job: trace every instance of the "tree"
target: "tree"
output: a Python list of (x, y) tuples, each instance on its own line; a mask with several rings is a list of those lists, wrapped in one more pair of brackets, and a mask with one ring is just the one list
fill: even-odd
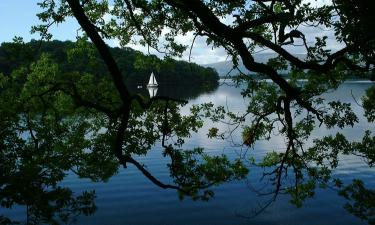
[[(352, 111), (350, 105), (339, 102), (326, 103), (318, 96), (329, 90), (337, 88), (348, 76), (349, 71), (365, 72), (374, 69), (374, 36), (370, 29), (373, 9), (371, 1), (360, 3), (334, 0), (331, 5), (315, 6), (300, 0), (207, 1), (195, 0), (188, 1), (172, 0), (115, 0), (110, 8), (108, 1), (92, 1), (64, 0), (60, 2), (52, 0), (43, 0), (39, 5), (46, 10), (38, 16), (45, 23), (32, 29), (41, 32), (43, 37), (50, 38), (48, 31), (50, 24), (63, 22), (66, 17), (72, 16), (76, 18), (82, 29), (96, 47), (107, 67), (112, 80), (107, 84), (117, 91), (110, 96), (116, 104), (102, 104), (84, 101), (73, 90), (68, 94), (85, 108), (102, 113), (109, 122), (107, 134), (112, 137), (108, 140), (115, 155), (124, 167), (129, 163), (133, 164), (154, 183), (163, 188), (173, 188), (197, 198), (199, 189), (205, 190), (202, 196), (204, 199), (212, 195), (207, 187), (232, 179), (240, 179), (248, 172), (239, 158), (235, 163), (227, 161), (225, 157), (217, 158), (204, 157), (205, 165), (218, 164), (217, 175), (223, 172), (229, 176), (208, 176), (209, 172), (205, 166), (190, 166), (196, 164), (193, 155), (204, 153), (200, 149), (184, 152), (178, 151), (165, 143), (166, 138), (174, 131), (177, 135), (188, 136), (187, 130), (195, 130), (199, 123), (191, 118), (184, 123), (174, 115), (176, 111), (169, 108), (175, 99), (164, 98), (160, 97), (146, 100), (137, 95), (130, 94), (117, 64), (104, 41), (106, 39), (118, 39), (123, 46), (140, 36), (140, 43), (161, 52), (165, 52), (166, 56), (180, 56), (189, 47), (179, 44), (176, 40), (176, 35), (184, 35), (190, 32), (197, 36), (206, 37), (208, 44), (214, 47), (224, 47), (236, 66), (240, 59), (248, 70), (272, 78), (272, 84), (257, 80), (243, 74), (235, 78), (238, 83), (245, 83), (247, 88), (243, 92), (243, 96), (250, 98), (247, 111), (240, 115), (236, 115), (222, 107), (205, 104), (195, 107), (192, 111), (194, 118), (210, 117), (213, 121), (228, 120), (237, 127), (243, 127), (243, 145), (251, 147), (257, 139), (270, 138), (272, 132), (277, 132), (286, 137), (287, 141), (284, 153), (269, 153), (262, 162), (254, 162), (260, 166), (273, 168), (267, 175), (274, 184), (271, 199), (259, 212), (276, 199), (279, 193), (287, 193), (291, 195), (293, 204), (300, 206), (305, 198), (312, 196), (317, 185), (328, 185), (333, 181), (339, 189), (342, 183), (331, 179), (331, 170), (337, 166), (338, 154), (357, 154), (366, 158), (372, 167), (375, 140), (370, 131), (366, 131), (362, 141), (350, 142), (341, 133), (315, 140), (313, 146), (304, 145), (314, 128), (323, 124), (327, 128), (351, 126), (357, 122), (357, 117)], [(171, 172), (176, 185), (163, 184), (154, 177), (133, 158), (130, 154), (145, 154), (155, 139), (144, 146), (138, 146), (133, 132), (143, 132), (135, 129), (131, 118), (146, 110), (152, 110), (156, 102), (165, 108), (156, 110), (162, 117), (158, 129), (167, 156), (172, 157)], [(342, 48), (334, 52), (327, 45), (327, 37), (317, 37), (313, 44), (308, 43), (301, 26), (330, 28), (334, 30), (337, 41), (342, 44)], [(258, 49), (268, 49), (279, 55), (266, 64), (255, 61), (253, 55)], [(366, 113), (369, 123), (374, 121), (373, 89), (370, 89), (364, 100)], [(308, 56), (303, 60), (294, 56), (288, 49), (297, 43), (302, 44)], [(292, 67), (289, 81), (279, 75), (277, 69), (288, 65)], [(294, 175), (294, 185), (289, 185), (281, 179), (291, 169)], [(209, 137), (223, 137), (227, 135), (212, 127)], [(308, 79), (307, 83), (301, 86), (297, 79)], [(355, 14), (348, 10), (349, 4), (357, 10)], [(190, 179), (181, 179), (189, 174), (196, 174)], [(104, 15), (111, 15), (110, 21), (103, 20)], [(357, 31), (364, 35), (358, 38)], [(275, 124), (279, 124), (282, 129), (277, 129)], [(221, 22), (226, 19), (233, 22)], [(300, 120), (295, 118), (304, 117)]]
[[(76, 43), (69, 41), (60, 41), (56, 40), (48, 42), (42, 41), (32, 40), (28, 43), (23, 43), (21, 40), (9, 43), (2, 43), (0, 47), (0, 69), (5, 75), (9, 75), (13, 70), (22, 65), (28, 64), (35, 59), (39, 58), (41, 54), (47, 53), (59, 65), (61, 72), (66, 73), (76, 71), (86, 72), (92, 74), (96, 77), (105, 76), (109, 76), (104, 64), (97, 52), (94, 45), (88, 42), (87, 38), (79, 38)], [(216, 71), (196, 64), (174, 60), (170, 58), (163, 60), (158, 58), (154, 55), (148, 56), (138, 51), (128, 48), (109, 48), (119, 66), (120, 71), (127, 76), (123, 78), (127, 84), (143, 84), (147, 83), (152, 69), (157, 75), (157, 79), (160, 84), (193, 85), (200, 87), (211, 87), (213, 88), (217, 86), (218, 75)]]
[[(13, 69), (9, 75), (0, 74), (0, 151), (0, 206), (10, 208), (16, 205), (25, 205), (27, 209), (27, 224), (51, 223), (55, 224), (70, 223), (79, 215), (91, 215), (96, 211), (94, 191), (86, 191), (79, 195), (75, 194), (68, 188), (59, 185), (69, 171), (82, 178), (88, 178), (94, 181), (106, 181), (119, 170), (119, 161), (113, 154), (113, 144), (118, 134), (119, 116), (123, 110), (118, 96), (114, 91), (114, 85), (107, 76), (98, 77), (85, 71), (65, 71), (65, 73), (49, 54), (41, 54), (40, 58)], [(197, 113), (187, 116), (179, 115), (179, 107), (186, 102), (181, 100), (175, 101), (159, 97), (162, 101), (157, 104), (146, 103), (147, 110), (135, 103), (131, 105), (131, 111), (127, 120), (129, 127), (124, 132), (124, 152), (129, 155), (126, 160), (134, 165), (155, 184), (163, 188), (170, 188), (178, 190), (182, 197), (188, 195), (195, 199), (208, 199), (212, 194), (210, 187), (230, 179), (241, 179), (246, 173), (246, 168), (242, 168), (240, 162), (232, 163), (224, 156), (209, 156), (199, 148), (182, 152), (174, 148), (182, 146), (184, 139), (202, 126), (201, 118)], [(173, 155), (173, 160), (169, 166), (174, 185), (164, 184), (154, 177), (145, 167), (130, 156), (145, 154), (159, 140), (163, 141), (166, 156)], [(82, 49), (82, 43), (76, 42), (73, 48), (66, 52), (68, 56)], [(212, 175), (210, 167), (213, 163), (221, 171), (220, 176)], [(11, 224), (15, 222), (1, 215), (0, 220), (1, 224)], [(89, 65), (96, 62), (97, 58), (89, 57)], [(175, 142), (170, 141), (171, 136), (176, 138)]]

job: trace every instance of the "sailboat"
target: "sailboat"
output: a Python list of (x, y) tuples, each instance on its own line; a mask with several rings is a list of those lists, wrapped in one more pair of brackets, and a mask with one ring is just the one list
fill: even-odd
[(149, 83), (148, 81), (147, 87), (157, 87), (158, 85), (158, 84), (155, 77), (153, 71), (150, 76)]
[(147, 88), (149, 93), (150, 98), (152, 98), (156, 96), (157, 94), (158, 89), (157, 86), (152, 86), (154, 87), (149, 87)]

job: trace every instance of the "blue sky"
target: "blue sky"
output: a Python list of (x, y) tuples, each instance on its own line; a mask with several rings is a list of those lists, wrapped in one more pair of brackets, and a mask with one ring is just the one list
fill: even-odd
[[(23, 37), (26, 42), (33, 38), (38, 40), (39, 36), (30, 34), (31, 27), (40, 23), (36, 15), (41, 10), (37, 4), (38, 0), (0, 0), (0, 42), (7, 42), (12, 41), (14, 36), (19, 36)], [(52, 27), (51, 31), (54, 35), (54, 39), (65, 40), (72, 40), (75, 38), (78, 25), (76, 21), (72, 19), (70, 19), (64, 23), (57, 26)]]
[[(31, 27), (40, 23), (36, 15), (41, 10), (37, 4), (41, 0), (0, 0), (0, 43), (5, 42), (10, 42), (16, 36), (23, 37), (26, 42), (32, 39), (40, 39), (38, 35), (30, 33)], [(195, 44), (192, 56), (192, 61), (197, 62), (202, 64), (222, 61), (226, 59), (226, 55), (224, 49), (213, 49), (205, 45), (205, 38), (198, 38)], [(78, 24), (73, 18), (70, 18), (62, 24), (55, 25), (49, 30), (53, 35), (53, 39), (64, 40), (74, 40), (77, 34)], [(180, 41), (190, 44), (193, 38), (193, 34), (183, 37), (179, 37)], [(132, 44), (128, 46), (143, 52), (147, 54), (147, 48), (143, 46)], [(151, 51), (151, 54), (155, 54), (162, 58), (164, 56), (155, 51)], [(188, 60), (188, 53), (187, 51), (181, 59)], [(116, 45), (116, 41), (108, 41), (109, 45), (113, 46)]]
[[(41, 24), (36, 15), (36, 14), (42, 11), (36, 3), (42, 0), (0, 0), (0, 43), (12, 41), (14, 36), (22, 36), (26, 42), (33, 38), (35, 39), (39, 39), (39, 35), (30, 35), (31, 26)], [(201, 64), (205, 64), (228, 60), (226, 52), (223, 48), (214, 48), (206, 45), (206, 38), (202, 37), (198, 37), (195, 41), (191, 57), (191, 61)], [(49, 30), (53, 35), (53, 39), (63, 40), (74, 40), (77, 34), (78, 24), (75, 19), (71, 18), (61, 24), (55, 25)], [(335, 41), (332, 30), (328, 31), (318, 28), (308, 28), (300, 27), (301, 31), (305, 33), (308, 45), (314, 44), (316, 36), (328, 35), (328, 46), (334, 51), (339, 49), (343, 46)], [(176, 38), (179, 43), (189, 45), (191, 44), (194, 36), (192, 32), (191, 32), (183, 36), (177, 36)], [(129, 43), (128, 46), (148, 54), (147, 48), (138, 44)], [(287, 49), (294, 53), (304, 53), (306, 50), (302, 47), (291, 47)], [(306, 0), (304, 1), (312, 2), (317, 5), (329, 2), (331, 0)], [(186, 51), (183, 55), (181, 59), (185, 60), (189, 60), (189, 51)], [(118, 42), (115, 39), (107, 42), (110, 46), (116, 46)], [(230, 24), (233, 22), (233, 18), (226, 18), (222, 21)], [(151, 53), (163, 58), (163, 55), (155, 51), (151, 51)]]

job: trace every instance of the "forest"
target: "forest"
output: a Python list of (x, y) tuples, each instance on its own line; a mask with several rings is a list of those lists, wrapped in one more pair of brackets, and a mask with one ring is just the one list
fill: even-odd
[[(74, 71), (79, 71), (89, 73), (99, 77), (103, 77), (108, 76), (108, 71), (103, 61), (92, 43), (89, 43), (87, 39), (82, 38), (76, 42), (68, 41), (42, 41), (32, 40), (28, 43), (24, 43), (20, 40), (17, 42), (2, 43), (0, 47), (0, 72), (8, 76), (13, 70), (21, 65), (24, 66), (30, 65), (33, 61), (39, 59), (42, 54), (48, 55), (54, 62), (58, 63), (61, 73), (68, 73)], [(121, 48), (115, 47), (110, 50), (118, 64), (126, 82), (135, 85), (146, 85), (152, 71), (155, 73), (156, 78), (160, 84), (171, 84), (180, 85), (185, 84), (203, 86), (217, 86), (219, 77), (216, 71), (211, 68), (206, 68), (193, 63), (175, 60), (171, 58), (161, 59), (153, 55), (146, 55), (140, 52), (127, 47)], [(74, 46), (80, 46), (81, 51), (74, 51)]]
[[(241, 1), (209, 0), (111, 0), (39, 0), (38, 23), (30, 31), (42, 39), (26, 43), (18, 36), (10, 43), (2, 43), (0, 54), (0, 204), (5, 213), (0, 215), (0, 224), (66, 224), (77, 223), (116, 224), (151, 224), (159, 218), (160, 224), (252, 224), (282, 224), (375, 224), (375, 186), (374, 182), (375, 148), (375, 85), (371, 80), (351, 81), (375, 72), (375, 34), (373, 26), (375, 8), (372, 1), (335, 0), (331, 2), (302, 0), (245, 0)], [(225, 54), (236, 71), (241, 61), (246, 70), (227, 83), (218, 83), (218, 74), (212, 69), (177, 60), (197, 46), (202, 46), (202, 39), (205, 46), (203, 50), (214, 49)], [(160, 94), (150, 98), (131, 91), (131, 84), (144, 85), (153, 70), (160, 84), (177, 83), (168, 87), (188, 93), (191, 84), (219, 86), (214, 92), (195, 94), (192, 99)], [(79, 35), (74, 42), (53, 41), (52, 26), (64, 23), (71, 18), (79, 25)], [(163, 59), (127, 48), (128, 43), (135, 43), (165, 54)], [(263, 62), (256, 59), (256, 54), (263, 51), (272, 52), (275, 57)], [(116, 39), (121, 47), (111, 48), (106, 44)], [(299, 59), (295, 53), (301, 50), (307, 56)], [(288, 78), (279, 72), (289, 67)], [(240, 201), (240, 214), (233, 208)], [(251, 73), (268, 79), (255, 79)], [(181, 36), (185, 38), (190, 43), (181, 43)]]

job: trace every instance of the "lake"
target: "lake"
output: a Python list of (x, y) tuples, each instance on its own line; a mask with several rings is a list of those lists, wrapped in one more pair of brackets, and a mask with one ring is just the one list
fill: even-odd
[[(120, 168), (117, 174), (110, 178), (108, 182), (92, 182), (87, 179), (79, 179), (76, 175), (69, 173), (60, 185), (68, 187), (77, 193), (87, 190), (95, 190), (97, 210), (92, 216), (81, 216), (77, 218), (76, 224), (105, 224), (109, 225), (126, 224), (132, 225), (147, 224), (173, 225), (178, 224), (213, 224), (218, 225), (241, 224), (296, 225), (307, 224), (331, 225), (354, 224), (368, 224), (353, 215), (348, 213), (344, 207), (346, 200), (331, 189), (317, 189), (314, 197), (306, 200), (300, 209), (289, 203), (290, 197), (286, 195), (279, 195), (276, 201), (259, 215), (253, 218), (249, 218), (262, 202), (268, 201), (269, 196), (258, 196), (251, 187), (260, 187), (266, 183), (260, 180), (263, 170), (257, 167), (251, 167), (247, 179), (241, 181), (229, 182), (213, 188), (215, 194), (214, 198), (207, 201), (194, 201), (188, 198), (179, 200), (176, 190), (164, 190), (154, 185), (133, 166), (129, 165), (128, 169)], [(242, 155), (250, 155), (259, 160), (269, 151), (283, 151), (285, 147), (285, 139), (276, 136), (269, 141), (258, 141), (252, 149), (242, 149), (233, 145), (227, 140), (207, 139), (207, 130), (213, 122), (207, 121), (201, 131), (186, 140), (185, 148), (202, 147), (211, 154), (225, 154), (232, 158)], [(351, 103), (355, 112), (359, 115), (359, 123), (352, 128), (339, 131), (345, 134), (352, 140), (360, 139), (366, 129), (375, 131), (375, 126), (362, 117), (363, 109), (357, 104), (364, 92), (373, 83), (354, 81), (348, 81), (342, 85), (335, 91), (324, 96), (328, 100), (336, 100)], [(235, 112), (243, 111), (245, 107), (245, 100), (241, 97), (240, 89), (233, 87), (230, 81), (222, 82), (218, 88), (190, 99), (188, 104), (182, 108), (181, 114), (188, 113), (191, 105), (206, 102), (212, 102), (216, 105), (223, 105)], [(375, 169), (369, 168), (361, 158), (353, 156), (342, 156), (338, 169), (334, 171), (334, 176), (348, 183), (355, 178), (363, 180), (368, 188), (375, 188)], [(147, 156), (136, 158), (142, 163), (158, 178), (166, 183), (171, 180), (166, 164), (170, 161), (163, 157), (161, 144), (159, 143), (152, 148)], [(25, 207), (20, 206), (9, 209), (0, 208), (0, 213), (13, 219), (22, 221), (26, 220)], [(322, 127), (313, 132), (312, 138), (334, 133), (339, 130), (328, 130)], [(241, 140), (241, 134), (235, 132), (232, 137), (235, 142)], [(227, 124), (215, 124), (218, 128), (227, 129)], [(186, 93), (182, 87), (175, 90), (177, 92)]]

